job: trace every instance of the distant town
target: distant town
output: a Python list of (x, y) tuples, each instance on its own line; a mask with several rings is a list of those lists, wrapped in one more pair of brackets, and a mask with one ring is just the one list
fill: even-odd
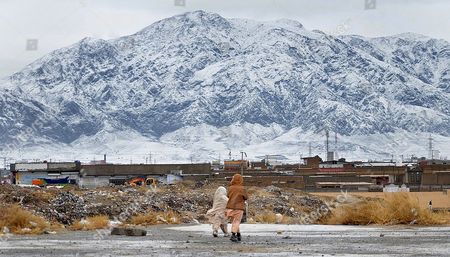
[(228, 181), (234, 173), (240, 173), (245, 177), (247, 185), (289, 187), (309, 191), (338, 191), (342, 190), (357, 191), (438, 191), (450, 189), (450, 161), (431, 158), (411, 158), (402, 162), (386, 161), (373, 162), (353, 161), (347, 161), (343, 158), (336, 160), (334, 152), (328, 152), (326, 161), (318, 156), (303, 157), (301, 162), (294, 164), (285, 164), (277, 160), (277, 156), (268, 155), (259, 161), (248, 161), (242, 153), (242, 158), (236, 159), (215, 160), (209, 163), (163, 164), (120, 164), (108, 163), (106, 154), (103, 160), (84, 163), (78, 161), (68, 162), (53, 162), (49, 161), (29, 162), (17, 162), (11, 163), (1, 171), (1, 184), (14, 184), (27, 187), (63, 187), (67, 185), (76, 185), (82, 188), (94, 188), (108, 186), (130, 185), (149, 186), (156, 184), (173, 184), (183, 180), (202, 181)]

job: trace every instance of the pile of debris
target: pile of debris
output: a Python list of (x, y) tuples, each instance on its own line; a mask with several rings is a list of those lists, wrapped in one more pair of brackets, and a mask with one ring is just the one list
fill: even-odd
[[(105, 188), (90, 190), (83, 190), (76, 188), (64, 189), (60, 190), (56, 189), (26, 188), (15, 186), (0, 186), (0, 205), (11, 204), (17, 204), (24, 208), (44, 217), (48, 220), (68, 225), (87, 217), (106, 215), (112, 220), (119, 220), (123, 222), (129, 220), (131, 217), (151, 211), (160, 212), (174, 211), (182, 217), (182, 222), (205, 221), (204, 215), (212, 205), (213, 195), (218, 185), (203, 183), (189, 186), (183, 185), (161, 186), (156, 189), (149, 189), (124, 187)], [(249, 216), (268, 211), (296, 218), (305, 213), (314, 211), (320, 208), (327, 208), (325, 203), (320, 199), (297, 190), (289, 189), (282, 189), (272, 186), (265, 188), (259, 188), (253, 187), (249, 188)]]
[(269, 186), (263, 189), (267, 193), (254, 197), (249, 200), (249, 210), (250, 216), (255, 215), (263, 211), (268, 211), (279, 214), (296, 219), (299, 219), (313, 212), (322, 213), (330, 212), (329, 206), (327, 203), (318, 197), (307, 194), (297, 190), (289, 189), (283, 189), (273, 186)]
[(55, 220), (63, 224), (71, 224), (75, 220), (79, 220), (87, 216), (86, 206), (83, 198), (78, 196), (71, 192), (60, 192), (55, 198), (50, 201), (49, 206), (50, 208), (44, 210), (44, 216), (52, 220)]

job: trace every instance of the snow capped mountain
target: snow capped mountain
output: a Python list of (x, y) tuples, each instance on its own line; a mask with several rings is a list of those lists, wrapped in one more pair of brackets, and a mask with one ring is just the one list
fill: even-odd
[[(112, 40), (86, 38), (68, 47), (54, 51), (0, 82), (0, 141), (9, 145), (3, 149), (10, 150), (23, 147), (39, 148), (43, 145), (52, 145), (53, 150), (63, 148), (84, 149), (89, 148), (91, 152), (116, 152), (124, 148), (111, 143), (111, 135), (129, 135), (131, 151), (148, 141), (145, 152), (150, 148), (160, 149), (165, 147), (181, 154), (170, 159), (187, 159), (195, 153), (199, 159), (205, 160), (229, 149), (241, 149), (261, 153), (284, 153), (294, 158), (302, 151), (306, 153), (307, 141), (322, 142), (324, 128), (336, 131), (342, 139), (341, 151), (374, 154), (404, 153), (401, 147), (385, 148), (379, 143), (375, 146), (367, 140), (377, 135), (389, 142), (389, 134), (399, 141), (407, 135), (432, 134), (446, 142), (446, 138), (450, 138), (450, 46), (448, 42), (409, 33), (389, 37), (369, 38), (353, 35), (336, 37), (317, 31), (306, 30), (299, 22), (288, 20), (262, 22), (239, 19), (226, 19), (216, 14), (197, 11), (161, 20), (132, 35)], [(415, 139), (409, 138), (415, 149), (419, 149)], [(316, 154), (323, 143), (317, 143)]]

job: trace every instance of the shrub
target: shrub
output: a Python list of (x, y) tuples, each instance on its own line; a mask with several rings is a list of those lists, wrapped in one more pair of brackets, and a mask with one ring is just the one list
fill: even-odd
[(29, 211), (23, 209), (17, 205), (12, 205), (2, 208), (0, 215), (0, 228), (2, 229), (5, 227), (9, 229), (11, 233), (20, 234), (39, 234), (43, 233), (46, 229), (50, 227), (50, 224), (43, 218), (35, 215)]
[(145, 226), (159, 224), (179, 224), (181, 219), (180, 215), (179, 214), (175, 212), (170, 210), (171, 211), (163, 212), (159, 212), (149, 211), (145, 214), (140, 214), (131, 218), (131, 222), (130, 223), (134, 225), (143, 225)]
[(360, 202), (347, 205), (343, 205), (332, 211), (331, 215), (323, 220), (323, 223), (328, 224), (361, 225), (377, 224), (384, 225), (412, 224), (425, 225), (437, 225), (447, 223), (444, 214), (433, 213), (427, 209), (420, 207), (418, 199), (415, 199), (407, 193), (388, 193), (384, 199), (374, 199), (364, 200)]
[(98, 215), (100, 216), (87, 217), (89, 218), (85, 219), (75, 222), (71, 227), (72, 230), (92, 230), (101, 229), (105, 228), (109, 226), (109, 219), (107, 216), (103, 215)]

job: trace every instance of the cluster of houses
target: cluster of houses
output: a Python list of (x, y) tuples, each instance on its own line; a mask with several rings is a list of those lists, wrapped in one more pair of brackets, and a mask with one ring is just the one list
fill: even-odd
[(428, 191), (450, 189), (450, 162), (445, 160), (431, 160), (423, 159), (408, 163), (380, 162), (347, 162), (343, 159), (336, 161), (324, 161), (318, 156), (303, 158), (303, 164), (280, 164), (274, 165), (265, 160), (258, 162), (250, 162), (246, 160), (226, 160), (222, 162), (187, 164), (109, 164), (105, 162), (86, 164), (78, 162), (46, 162), (16, 163), (10, 165), (10, 171), (1, 174), (3, 183), (12, 183), (24, 186), (45, 186), (75, 184), (83, 188), (92, 188), (111, 185), (125, 185), (131, 181), (139, 178), (143, 181), (150, 179), (159, 183), (168, 184), (176, 183), (182, 180), (190, 180), (201, 181), (206, 179), (226, 182), (235, 173), (243, 173), (247, 185), (262, 186), (274, 185), (291, 187), (305, 190), (316, 191), (348, 190), (369, 191), (395, 190)]
[(93, 188), (112, 185), (124, 185), (133, 180), (140, 178), (144, 181), (151, 178), (159, 183), (168, 184), (176, 183), (184, 179), (203, 180), (207, 178), (210, 174), (210, 164), (205, 163), (197, 164), (111, 164), (104, 163), (90, 164), (83, 164), (76, 161), (74, 162), (48, 162), (16, 163), (10, 165), (11, 183), (24, 186), (61, 186), (69, 184), (75, 184), (83, 188)]
[[(303, 158), (302, 164), (284, 164), (275, 166), (265, 160), (258, 162), (248, 162), (244, 160), (233, 161), (224, 161), (223, 170), (225, 174), (232, 171), (237, 172), (243, 170), (245, 174), (249, 174), (251, 177), (258, 176), (260, 181), (262, 176), (278, 174), (279, 180), (275, 179), (270, 184), (285, 185), (312, 191), (333, 191), (342, 189), (362, 191), (371, 191), (394, 190), (395, 185), (401, 191), (405, 186), (414, 191), (429, 191), (450, 189), (450, 161), (444, 160), (428, 160), (423, 158), (408, 162), (397, 163), (395, 162), (348, 162), (344, 159), (329, 161), (324, 161), (318, 156)], [(261, 184), (266, 184), (271, 181), (265, 181)], [(387, 185), (390, 185), (390, 189), (385, 189)]]

